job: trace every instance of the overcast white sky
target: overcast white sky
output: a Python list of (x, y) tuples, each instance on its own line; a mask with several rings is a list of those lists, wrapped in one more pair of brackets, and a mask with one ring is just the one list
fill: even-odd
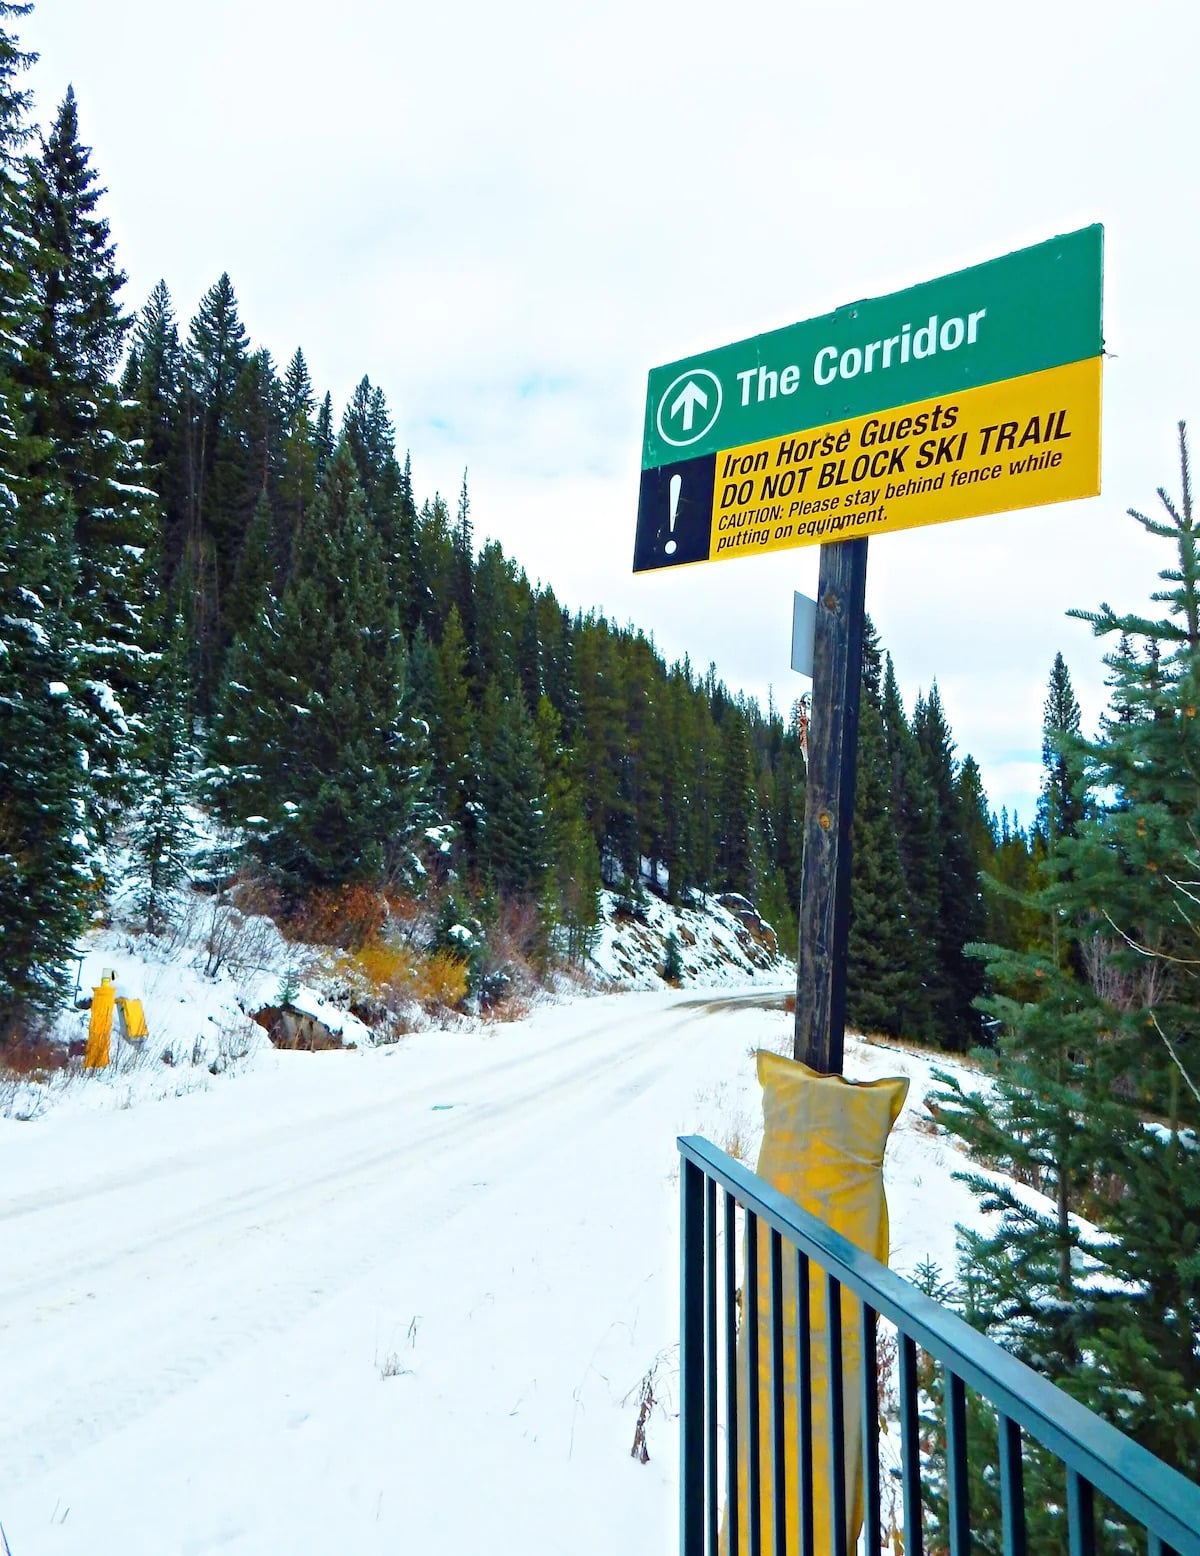
[(1100, 645), (1063, 613), (1072, 606), (1141, 607), (1168, 555), (1123, 514), (1178, 484), (1175, 421), (1198, 418), (1197, 177), (1199, 7), (1191, 3), (905, 3), (545, 3), (211, 0), (187, 6), (154, 0), (44, 0), (18, 32), (42, 56), (32, 79), (43, 124), (73, 82), (135, 310), (162, 276), (184, 324), (221, 270), (229, 270), (249, 333), (282, 363), (301, 344), (317, 385), (341, 405), (364, 372), (386, 392), (419, 495), (455, 494), (468, 466), (477, 537), (492, 536), (571, 606), (598, 606), (653, 633), (659, 648), (785, 706), (806, 686), (789, 669), (792, 590), (816, 591), (817, 548), (631, 576), (646, 373), (650, 367), (948, 272), (1097, 220), (1106, 224), (1104, 495), (1095, 500), (878, 537), (871, 545), (867, 602), (910, 699), (937, 678), (960, 750), (980, 760), (991, 801), (1030, 815), (1038, 780), (1041, 707), (1053, 652), (1064, 651), (1090, 726), (1104, 703)]

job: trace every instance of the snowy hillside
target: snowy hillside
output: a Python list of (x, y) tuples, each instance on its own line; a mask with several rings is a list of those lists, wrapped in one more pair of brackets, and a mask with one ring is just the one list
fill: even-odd
[[(57, 1036), (74, 1058), (68, 1071), (17, 1080), (0, 1075), (0, 1119), (33, 1117), (57, 1105), (69, 1092), (73, 1106), (101, 1106), (206, 1089), (217, 1076), (247, 1067), (270, 1043), (267, 1032), (281, 1005), (319, 1028), (330, 1045), (357, 1048), (394, 1040), (399, 1030), (473, 1026), (470, 1002), (464, 1014), (431, 1001), (408, 1000), (394, 1022), (370, 1025), (350, 1009), (360, 991), (346, 973), (347, 959), (322, 947), (285, 940), (270, 918), (240, 911), (184, 888), (178, 894), (178, 929), (168, 937), (149, 937), (117, 922), (86, 937), (75, 970), (75, 999), (57, 1021)], [(695, 897), (693, 906), (674, 907), (647, 892), (635, 901), (605, 891), (601, 896), (602, 922), (579, 984), (559, 975), (554, 990), (531, 991), (533, 1000), (582, 993), (590, 983), (602, 989), (662, 989), (666, 942), (673, 934), (681, 959), (681, 986), (733, 986), (753, 980), (787, 983), (794, 979), (794, 964), (780, 954), (774, 932), (743, 897)], [(142, 1001), (150, 1034), (144, 1041), (124, 1044), (114, 1027), (113, 1064), (108, 1072), (80, 1073), (92, 991), (104, 977), (114, 978), (118, 993)]]

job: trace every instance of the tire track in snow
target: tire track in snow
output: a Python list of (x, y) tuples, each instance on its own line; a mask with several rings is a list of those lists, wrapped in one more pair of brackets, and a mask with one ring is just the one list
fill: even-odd
[[(477, 1068), (454, 1082), (466, 1105), (443, 1115), (414, 1114), (447, 1092), (445, 1080), (382, 1101), (255, 1134), (230, 1148), (213, 1182), (205, 1182), (203, 1148), (166, 1160), (157, 1178), (120, 1174), (82, 1194), (60, 1195), (11, 1217), (0, 1276), (0, 1330), (11, 1358), (0, 1397), (0, 1490), (48, 1471), (281, 1330), (394, 1256), (398, 1239), (418, 1248), (423, 1234), (442, 1227), (491, 1187), (638, 1100), (679, 1061), (678, 1037), (706, 1019), (704, 1009), (657, 1009), (630, 1022), (604, 1021), (554, 1047)], [(10, 1239), (22, 1216), (36, 1273), (18, 1284), (10, 1278), (22, 1262)], [(202, 1200), (172, 1220), (171, 1196), (185, 1185)], [(106, 1205), (123, 1213), (124, 1237), (108, 1232), (95, 1212)], [(39, 1400), (38, 1411), (19, 1420), (3, 1399)], [(160, 1214), (160, 1224), (139, 1232), (139, 1199), (145, 1215)], [(405, 1131), (403, 1140), (377, 1138), (381, 1128)], [(619, 1046), (595, 1047), (617, 1029)], [(488, 1098), (498, 1080), (508, 1084), (501, 1096)], [(248, 1172), (257, 1180), (248, 1188), (235, 1182)]]

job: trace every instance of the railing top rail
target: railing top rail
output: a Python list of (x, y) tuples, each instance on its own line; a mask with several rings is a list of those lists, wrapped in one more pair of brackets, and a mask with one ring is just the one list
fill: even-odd
[(1183, 1556), (1200, 1556), (1200, 1488), (1012, 1355), (767, 1184), (756, 1175), (701, 1136), (683, 1136), (677, 1141), (681, 1155), (731, 1192), (734, 1197), (835, 1276), (844, 1285), (951, 1370), (1108, 1497)]

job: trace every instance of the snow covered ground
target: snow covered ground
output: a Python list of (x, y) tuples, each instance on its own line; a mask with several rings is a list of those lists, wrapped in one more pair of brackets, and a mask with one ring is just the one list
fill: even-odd
[[(760, 1125), (753, 1050), (791, 1043), (779, 989), (636, 992), (548, 1005), (517, 1024), (411, 1034), (396, 1046), (316, 1053), (251, 1052), (195, 1089), (163, 1081), (82, 1087), (30, 1122), (0, 1119), (0, 1518), (13, 1556), (182, 1556), (336, 1552), (661, 1553), (677, 1541), (677, 1133), (699, 1132), (754, 1161)], [(973, 1201), (951, 1175), (961, 1158), (928, 1127), (921, 1103), (932, 1064), (923, 1057), (851, 1043), (848, 1074), (910, 1073), (913, 1088), (888, 1158), (894, 1265), (904, 1273), (930, 1255), (952, 1269), (954, 1221), (973, 1217)], [(647, 1465), (630, 1458), (641, 1385), (649, 1376), (655, 1399)]]

